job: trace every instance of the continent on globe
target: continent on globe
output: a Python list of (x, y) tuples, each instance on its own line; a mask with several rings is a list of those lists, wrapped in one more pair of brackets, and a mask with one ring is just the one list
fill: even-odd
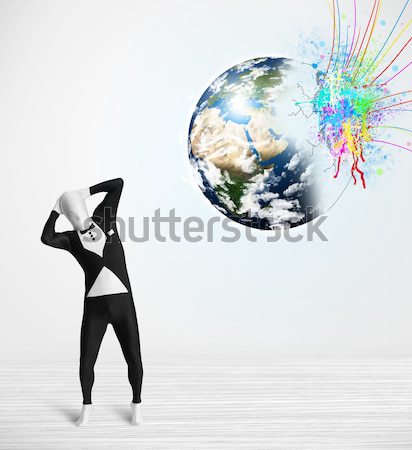
[(267, 115), (261, 111), (251, 111), (250, 119), (245, 127), (230, 120), (226, 120), (220, 116), (220, 110), (216, 108), (206, 108), (197, 117), (191, 133), (191, 146), (193, 155), (211, 163), (221, 170), (227, 170), (230, 175), (248, 178), (252, 175), (258, 173), (262, 166), (272, 166), (274, 157), (287, 148), (288, 142), (282, 138), (278, 140), (273, 138), (270, 126), (267, 122)]
[(219, 76), (206, 90), (198, 102), (190, 123), (189, 136), (189, 157), (200, 187), (204, 194), (215, 207), (228, 217), (244, 225), (262, 229), (273, 229), (279, 227), (294, 227), (313, 219), (325, 211), (325, 181), (328, 161), (318, 139), (318, 124), (310, 105), (305, 110), (305, 100), (313, 98), (319, 88), (317, 71), (310, 65), (284, 58), (257, 58), (236, 65)]

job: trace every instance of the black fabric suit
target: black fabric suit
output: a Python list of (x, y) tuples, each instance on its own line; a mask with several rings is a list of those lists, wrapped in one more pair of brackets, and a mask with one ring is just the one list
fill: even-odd
[[(83, 404), (91, 404), (91, 392), (94, 380), (94, 367), (100, 346), (108, 324), (111, 323), (119, 341), (128, 366), (128, 376), (133, 392), (133, 403), (140, 403), (143, 372), (140, 350), (139, 332), (131, 288), (126, 266), (123, 247), (117, 232), (116, 221), (117, 209), (123, 187), (123, 180), (119, 178), (94, 185), (90, 189), (90, 195), (100, 192), (107, 192), (106, 196), (93, 212), (92, 219), (106, 236), (102, 257), (84, 248), (77, 231), (55, 232), (55, 223), (59, 215), (57, 211), (52, 211), (45, 225), (41, 238), (42, 242), (53, 247), (67, 250), (74, 256), (84, 270), (85, 276), (85, 286), (84, 309), (81, 331), (80, 348), (80, 365), (79, 372), (83, 395)], [(113, 294), (90, 297), (86, 296), (104, 266), (110, 269), (120, 280), (127, 289), (128, 293)]]

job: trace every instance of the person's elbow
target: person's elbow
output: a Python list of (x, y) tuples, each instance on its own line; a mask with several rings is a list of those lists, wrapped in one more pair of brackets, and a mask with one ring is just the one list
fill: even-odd
[(116, 184), (120, 187), (123, 187), (124, 184), (124, 180), (120, 177), (116, 179), (115, 180)]
[(43, 232), (40, 239), (43, 244), (51, 246), (49, 245), (51, 245), (51, 241), (49, 236), (45, 233)]

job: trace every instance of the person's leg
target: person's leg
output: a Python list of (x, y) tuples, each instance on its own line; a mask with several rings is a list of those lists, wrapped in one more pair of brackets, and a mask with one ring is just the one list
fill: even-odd
[(79, 372), (81, 385), (83, 396), (83, 404), (87, 405), (91, 404), (91, 393), (94, 380), (94, 367), (103, 337), (107, 327), (107, 316), (102, 299), (96, 298), (90, 299), (86, 299), (81, 331), (80, 348), (80, 361)]
[(129, 296), (123, 295), (117, 298), (118, 302), (116, 312), (113, 316), (112, 323), (113, 327), (122, 349), (122, 351), (128, 366), (128, 377), (133, 393), (132, 405), (133, 411), (133, 417), (132, 422), (136, 424), (141, 422), (140, 408), (133, 406), (141, 403), (141, 392), (143, 373), (143, 369), (141, 357), (139, 333), (135, 309), (132, 299)]

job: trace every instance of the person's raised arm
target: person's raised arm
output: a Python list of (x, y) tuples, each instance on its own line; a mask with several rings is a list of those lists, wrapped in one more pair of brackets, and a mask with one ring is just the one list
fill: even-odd
[(94, 215), (107, 218), (113, 220), (116, 218), (118, 205), (123, 188), (124, 183), (122, 178), (113, 179), (99, 183), (90, 187), (90, 195), (93, 195), (97, 193), (103, 192), (107, 193), (105, 197), (102, 202), (98, 205), (93, 214)]
[(61, 212), (59, 204), (60, 198), (57, 201), (55, 206), (45, 224), (43, 230), (41, 237), (41, 242), (47, 245), (57, 248), (64, 249), (70, 251), (70, 241), (69, 237), (66, 232), (55, 232), (55, 224)]

